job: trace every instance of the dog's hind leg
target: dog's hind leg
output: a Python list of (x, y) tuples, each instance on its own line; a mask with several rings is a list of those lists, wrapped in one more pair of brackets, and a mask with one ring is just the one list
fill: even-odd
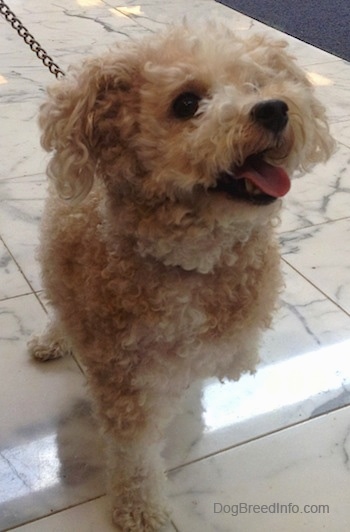
[(71, 353), (71, 349), (68, 341), (60, 325), (56, 320), (52, 320), (47, 326), (41, 335), (35, 336), (32, 337), (27, 344), (30, 355), (34, 358), (41, 361), (46, 361), (59, 358)]

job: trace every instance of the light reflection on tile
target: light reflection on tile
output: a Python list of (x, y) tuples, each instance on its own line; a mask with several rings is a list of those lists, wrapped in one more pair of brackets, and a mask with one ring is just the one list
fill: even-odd
[[(31, 441), (21, 445), (1, 450), (0, 474), (5, 487), (11, 485), (11, 489), (5, 489), (0, 492), (0, 505), (8, 503), (13, 498), (20, 498), (24, 496), (38, 491), (47, 490), (60, 482), (59, 471), (60, 464), (59, 461), (55, 433), (51, 435)], [(40, 455), (40, 461), (36, 460)]]
[[(203, 393), (203, 415), (206, 431), (210, 432), (224, 428), (238, 422), (254, 418), (274, 411), (280, 408), (287, 409), (296, 405), (300, 406), (308, 399), (326, 392), (338, 392), (342, 387), (349, 386), (349, 404), (350, 402), (350, 377), (348, 373), (350, 346), (350, 340), (271, 365), (260, 368), (254, 377), (248, 376), (243, 378), (237, 383), (227, 383), (219, 388), (216, 382), (205, 387)], [(255, 381), (253, 386), (248, 386), (251, 379)], [(231, 404), (231, 408), (226, 407)]]
[(86, 397), (83, 377), (75, 362), (69, 357), (50, 364), (33, 363), (26, 351), (26, 342), (33, 333), (41, 330), (48, 318), (34, 294), (0, 301), (0, 364), (1, 386), (0, 411), (0, 530), (15, 526), (27, 521), (47, 515), (52, 509), (59, 510), (103, 494), (104, 489), (101, 445)]
[[(189, 391), (184, 402), (184, 412), (178, 416), (169, 429), (169, 443), (165, 451), (168, 467), (173, 468), (230, 447), (241, 444), (264, 434), (268, 434), (337, 408), (350, 404), (350, 381), (349, 362), (350, 340), (318, 349), (277, 363), (265, 365), (261, 364), (255, 375), (245, 375), (237, 382), (219, 382), (215, 379), (211, 379)], [(181, 426), (180, 436), (176, 435)]]
[(312, 85), (316, 87), (325, 86), (330, 86), (334, 85), (334, 81), (330, 78), (316, 73), (311, 70), (306, 70), (307, 74), (307, 76)]

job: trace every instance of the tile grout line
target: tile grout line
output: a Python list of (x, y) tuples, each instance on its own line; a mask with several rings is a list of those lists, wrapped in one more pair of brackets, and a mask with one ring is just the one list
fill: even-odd
[(25, 292), (11, 296), (2, 298), (0, 298), (0, 304), (5, 302), (7, 301), (11, 301), (15, 299), (20, 299), (18, 298), (24, 297), (30, 295), (35, 295), (35, 293), (28, 291), (30, 292)]
[(38, 296), (31, 283), (28, 279), (26, 275), (24, 273), (18, 262), (11, 251), (10, 250), (3, 237), (0, 236), (0, 239), (11, 258), (14, 262), (20, 273), (21, 274), (28, 285), (31, 291), (32, 292), (28, 292), (7, 298), (1, 299), (0, 301), (5, 301), (9, 299), (12, 299), (26, 295), (34, 295), (38, 301), (45, 312), (47, 315), (47, 311), (45, 307)]
[[(99, 496), (91, 498), (76, 504), (61, 509), (46, 515), (44, 515), (39, 518), (27, 521), (19, 525), (15, 525), (14, 527), (7, 528), (0, 532), (10, 532), (11, 530), (15, 530), (22, 527), (42, 521), (45, 519), (51, 519), (49, 518), (85, 505), (86, 504), (91, 503), (108, 496), (105, 492)], [(170, 522), (176, 532), (181, 532), (174, 523), (172, 519), (170, 519)]]
[(41, 521), (45, 519), (49, 519), (51, 517), (62, 513), (78, 507), (91, 502), (96, 501), (106, 496), (105, 492), (104, 494), (101, 495), (73, 505), (57, 510), (51, 512), (50, 514), (44, 515), (39, 518), (27, 521), (19, 525), (1, 530), (0, 532), (10, 532), (11, 530), (15, 530), (18, 528)]
[(282, 256), (282, 261), (284, 262), (306, 281), (312, 286), (320, 293), (329, 301), (335, 305), (339, 310), (349, 317), (350, 317), (350, 311), (348, 311), (344, 308), (336, 301), (325, 292), (312, 281), (302, 273), (286, 259)]
[[(4, 177), (0, 176), (0, 184), (3, 183), (7, 183), (12, 181), (13, 180), (25, 179), (34, 178), (43, 178), (41, 183), (47, 185), (48, 181), (48, 180), (46, 176), (46, 171), (45, 169), (40, 172), (25, 174), (17, 175), (13, 175)], [(2, 198), (4, 199), (0, 199), (0, 201), (12, 201), (16, 199), (17, 198)], [(33, 198), (36, 199), (42, 199), (40, 198)], [(25, 182), (26, 185), (29, 182)]]
[(313, 417), (287, 425), (281, 428), (278, 428), (256, 436), (233, 445), (208, 454), (185, 463), (166, 470), (166, 473), (169, 474), (175, 473), (180, 470), (188, 466), (199, 463), (211, 458), (222, 455), (222, 454), (239, 448), (251, 443), (258, 441), (285, 431), (286, 430), (301, 426), (306, 424), (312, 421), (329, 415), (334, 414), (339, 411), (349, 408), (350, 411), (350, 404), (340, 406), (327, 412), (323, 412)]
[[(350, 149), (350, 142), (346, 141), (343, 141), (336, 139), (337, 142), (343, 146), (349, 149)], [(334, 124), (343, 124), (349, 122), (350, 124), (350, 119), (345, 121), (334, 122)], [(334, 138), (336, 137), (333, 134)]]

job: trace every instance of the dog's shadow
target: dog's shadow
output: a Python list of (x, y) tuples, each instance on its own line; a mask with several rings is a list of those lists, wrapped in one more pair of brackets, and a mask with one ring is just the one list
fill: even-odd
[[(77, 488), (87, 483), (100, 487), (101, 495), (105, 490), (105, 482), (104, 473), (105, 467), (103, 445), (99, 430), (93, 414), (92, 406), (88, 399), (82, 398), (74, 403), (67, 411), (62, 413), (58, 419), (56, 440), (59, 463), (59, 475), (61, 484)], [(201, 399), (202, 395), (202, 384), (198, 382), (193, 384), (187, 391), (179, 408), (178, 414), (173, 418), (167, 428), (164, 443), (163, 454), (166, 470), (174, 469), (186, 463), (193, 448), (202, 435), (204, 425), (202, 419), (203, 408)]]
[[(80, 394), (77, 399), (69, 401), (68, 405), (58, 412), (56, 416), (40, 422), (24, 424), (17, 428), (14, 438), (18, 445), (4, 451), (10, 466), (8, 473), (12, 483), (11, 499), (0, 505), (0, 514), (3, 510), (7, 516), (6, 524), (10, 527), (19, 525), (19, 514), (22, 520), (34, 520), (48, 511), (58, 511), (70, 505), (78, 504), (104, 495), (106, 491), (105, 460), (102, 439), (93, 414), (92, 406), (86, 395)], [(186, 391), (181, 408), (168, 427), (163, 452), (165, 470), (169, 471), (189, 462), (197, 442), (200, 441), (203, 429), (202, 414), (202, 383), (195, 383)]]
[(66, 486), (75, 487), (81, 486), (92, 481), (96, 486), (100, 486), (101, 495), (105, 491), (104, 480), (104, 453), (102, 440), (100, 436), (98, 427), (93, 415), (91, 403), (88, 399), (82, 398), (74, 403), (70, 409), (62, 413), (58, 420), (56, 438), (57, 452), (59, 460), (59, 475), (61, 483)]

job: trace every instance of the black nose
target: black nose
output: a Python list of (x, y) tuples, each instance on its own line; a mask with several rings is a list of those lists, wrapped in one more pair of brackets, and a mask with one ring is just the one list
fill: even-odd
[(253, 107), (251, 111), (251, 115), (254, 121), (255, 121), (262, 125), (267, 129), (271, 131), (276, 134), (282, 131), (285, 127), (288, 121), (288, 106), (284, 101), (276, 99), (271, 99), (260, 102)]

